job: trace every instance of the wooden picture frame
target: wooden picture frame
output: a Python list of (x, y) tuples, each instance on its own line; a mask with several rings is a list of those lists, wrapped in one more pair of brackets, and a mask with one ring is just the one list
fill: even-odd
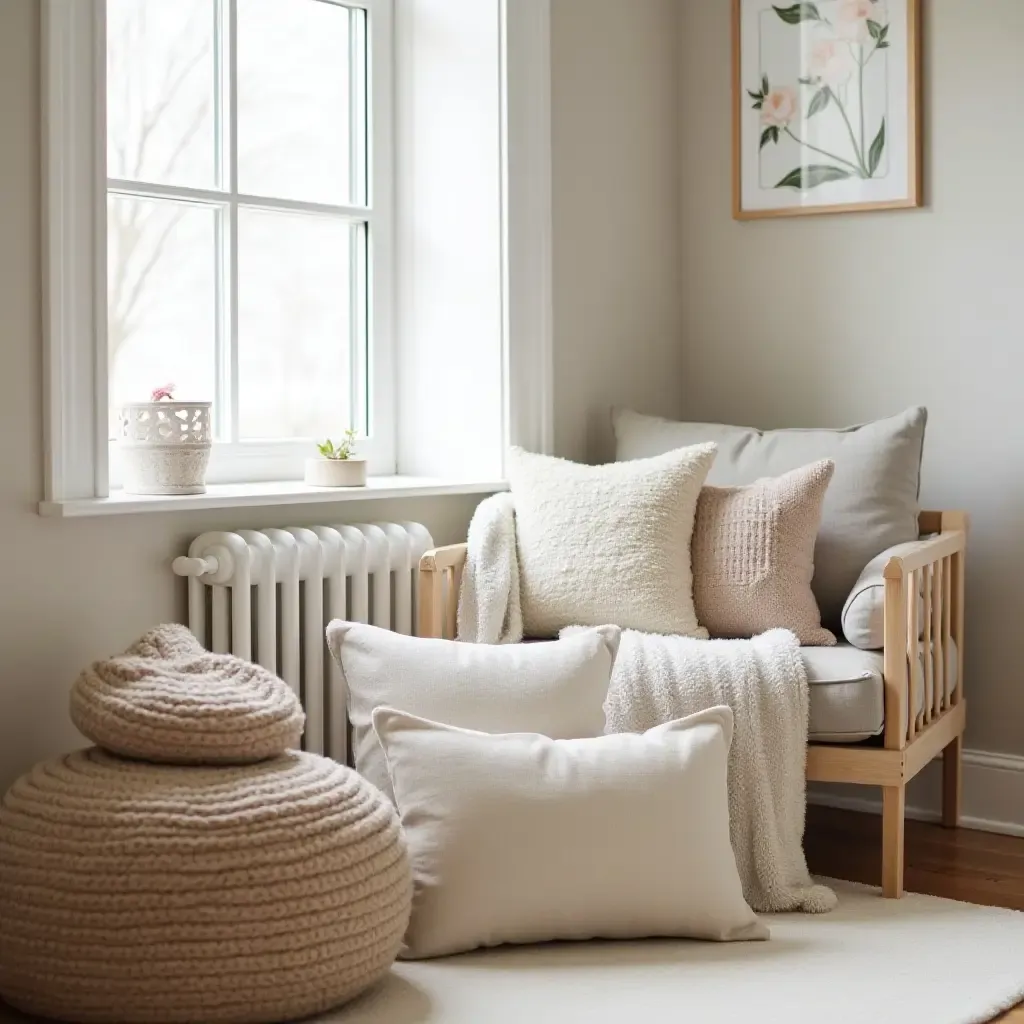
[(819, 0), (797, 3), (786, 0), (732, 0), (733, 214), (737, 220), (915, 208), (922, 206), (921, 33), (921, 0)]

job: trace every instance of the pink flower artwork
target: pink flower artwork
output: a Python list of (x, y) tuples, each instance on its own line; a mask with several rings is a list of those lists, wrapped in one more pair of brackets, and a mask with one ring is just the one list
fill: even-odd
[(796, 88), (785, 86), (771, 90), (765, 98), (761, 110), (761, 118), (762, 124), (781, 128), (786, 126), (798, 116), (800, 107), (799, 97)]
[(819, 78), (823, 83), (833, 88), (846, 84), (855, 73), (857, 65), (848, 45), (834, 38), (821, 38), (811, 44), (807, 59), (807, 68), (811, 77)]
[(795, 46), (801, 57), (798, 84), (773, 85), (767, 73), (762, 73), (759, 88), (746, 90), (760, 119), (760, 151), (770, 146), (793, 152), (795, 167), (775, 183), (774, 188), (807, 191), (830, 183), (853, 179), (870, 180), (880, 172), (887, 144), (886, 117), (870, 125), (865, 103), (865, 70), (880, 52), (891, 47), (886, 7), (882, 0), (822, 0), (770, 7), (780, 20), (800, 34)]
[(871, 38), (868, 22), (876, 17), (875, 4), (872, 0), (841, 0), (836, 13), (836, 32), (840, 39), (863, 44)]

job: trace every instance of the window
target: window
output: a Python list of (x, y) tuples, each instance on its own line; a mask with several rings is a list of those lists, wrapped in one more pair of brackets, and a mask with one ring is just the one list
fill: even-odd
[(300, 479), (312, 440), (355, 425), (372, 474), (433, 478), (396, 488), (477, 487), (499, 479), (507, 442), (544, 450), (551, 436), (549, 0), (219, 0), (43, 0), (43, 139), (47, 223), (45, 233), (45, 514), (88, 515), (137, 510), (138, 502), (95, 503), (118, 485), (117, 448), (109, 443), (114, 409), (171, 382), (182, 399), (212, 399), (217, 440), (207, 480), (242, 485), (211, 494), (210, 503), (269, 503), (270, 489), (243, 485)]
[[(329, 0), (106, 0), (107, 338), (108, 415), (113, 429), (122, 403), (146, 399), (153, 388), (172, 382), (182, 400), (212, 400), (217, 445), (209, 476), (218, 481), (298, 476), (312, 438), (338, 436), (350, 424), (358, 429), (376, 472), (395, 471), (388, 393), (373, 382), (391, 344), (379, 308), (392, 301), (389, 284), (387, 111), (371, 86), (373, 60), (389, 64), (386, 27), (373, 25), (384, 4), (353, 5)], [(109, 451), (112, 482), (117, 483), (117, 446)], [(375, 27), (382, 45), (371, 45)]]
[[(143, 400), (154, 387), (173, 382), (181, 399), (212, 400), (217, 447), (209, 478), (218, 480), (297, 475), (311, 438), (337, 436), (350, 424), (371, 441), (373, 469), (394, 472), (386, 394), (373, 394), (375, 365), (390, 343), (373, 308), (390, 302), (383, 210), (388, 204), (386, 133), (370, 130), (374, 120), (389, 121), (370, 83), (372, 19), (383, 5), (355, 6), (330, 0), (106, 0), (107, 326), (108, 403), (112, 422), (123, 402)], [(116, 445), (111, 448), (111, 473), (117, 475)], [(384, 45), (375, 56), (387, 63)]]

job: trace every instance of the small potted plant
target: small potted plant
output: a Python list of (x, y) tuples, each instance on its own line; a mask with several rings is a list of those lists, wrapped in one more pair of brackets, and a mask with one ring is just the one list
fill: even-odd
[(367, 481), (366, 459), (355, 454), (356, 429), (349, 428), (344, 433), (343, 440), (336, 445), (329, 438), (317, 445), (319, 457), (310, 458), (306, 460), (305, 480), (308, 484), (326, 487), (356, 487), (365, 486)]

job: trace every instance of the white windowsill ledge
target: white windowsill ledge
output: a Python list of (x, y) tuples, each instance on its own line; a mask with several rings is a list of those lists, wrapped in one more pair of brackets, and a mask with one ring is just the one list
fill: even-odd
[(87, 498), (39, 502), (39, 512), (41, 516), (69, 518), (152, 512), (157, 513), (249, 507), (265, 507), (322, 504), (390, 498), (425, 498), (452, 495), (483, 495), (505, 490), (509, 485), (502, 481), (450, 480), (439, 478), (392, 476), (370, 477), (366, 487), (350, 488), (329, 488), (312, 486), (300, 481), (283, 481), (260, 483), (209, 485), (204, 494), (164, 496), (130, 495), (118, 490), (106, 498)]

